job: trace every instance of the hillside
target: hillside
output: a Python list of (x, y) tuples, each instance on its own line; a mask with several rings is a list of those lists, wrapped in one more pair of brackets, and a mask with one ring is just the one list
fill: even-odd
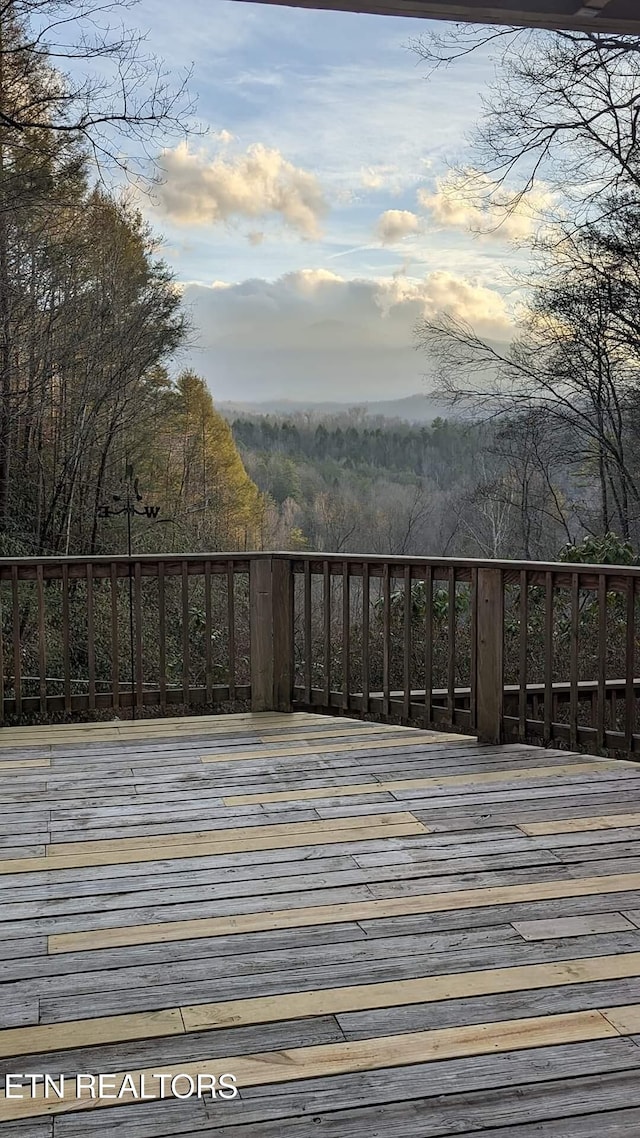
[(323, 419), (328, 415), (341, 415), (353, 410), (368, 418), (380, 417), (390, 420), (399, 419), (409, 423), (430, 423), (442, 416), (453, 417), (450, 410), (444, 404), (425, 394), (417, 393), (410, 396), (396, 399), (365, 402), (314, 401), (279, 399), (256, 402), (237, 402), (225, 401), (217, 403), (218, 410), (227, 418), (231, 420), (247, 415), (287, 415), (308, 414), (319, 420)]

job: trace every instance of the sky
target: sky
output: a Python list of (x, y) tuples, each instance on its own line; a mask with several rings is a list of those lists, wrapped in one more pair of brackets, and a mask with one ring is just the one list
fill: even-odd
[(520, 243), (532, 226), (527, 209), (496, 232), (494, 218), (471, 207), (452, 168), (465, 159), (482, 92), (494, 74), (488, 49), (432, 79), (409, 44), (434, 26), (430, 21), (299, 9), (220, 0), (141, 0), (129, 17), (148, 34), (148, 46), (177, 71), (194, 64), (190, 88), (198, 101), (197, 117), (206, 132), (170, 142), (158, 157), (162, 180), (142, 209), (164, 240), (162, 252), (184, 290), (184, 302), (193, 322), (189, 345), (177, 362), (204, 374), (216, 400), (343, 400), (350, 402), (402, 397), (429, 389), (428, 361), (414, 350), (414, 326), (419, 318), (445, 309), (472, 322), (482, 335), (505, 342), (512, 333), (516, 296), (510, 270), (524, 255)]

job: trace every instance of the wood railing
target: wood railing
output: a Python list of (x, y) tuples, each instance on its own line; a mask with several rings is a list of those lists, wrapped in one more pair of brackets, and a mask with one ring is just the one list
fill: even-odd
[(204, 555), (0, 559), (0, 723), (112, 711), (117, 714), (147, 714), (149, 709), (226, 710), (251, 705), (255, 710), (308, 708), (332, 714), (347, 713), (475, 734), (484, 741), (530, 740), (619, 753), (640, 750), (640, 678), (636, 626), (640, 568), (458, 559), (287, 553), (212, 554)]
[(372, 715), (441, 729), (469, 731), (487, 742), (526, 740), (616, 753), (640, 750), (640, 666), (636, 633), (640, 568), (467, 559), (359, 557), (311, 554), (288, 556), (294, 582), (294, 706)]
[(157, 706), (162, 712), (176, 703), (188, 708), (250, 698), (249, 629), (249, 561), (240, 555), (213, 555), (209, 558), (192, 555), (121, 557), (0, 559), (0, 722), (12, 722), (59, 713), (131, 709), (140, 714), (146, 706)]

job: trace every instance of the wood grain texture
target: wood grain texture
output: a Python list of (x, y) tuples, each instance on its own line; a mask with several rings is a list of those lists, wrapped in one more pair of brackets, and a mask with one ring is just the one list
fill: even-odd
[(261, 836), (227, 841), (223, 840), (188, 844), (173, 843), (155, 846), (148, 843), (142, 848), (111, 849), (29, 857), (18, 857), (0, 861), (0, 875), (71, 869), (105, 865), (117, 866), (122, 864), (160, 861), (168, 856), (173, 860), (218, 855), (240, 851), (279, 849), (300, 846), (312, 846), (320, 843), (331, 844), (348, 840), (358, 841), (367, 838), (390, 836), (419, 835), (428, 832), (423, 823), (416, 821), (397, 825), (387, 824), (343, 831), (335, 827), (330, 831), (323, 830), (313, 833), (303, 833), (273, 837), (267, 833)]
[[(438, 789), (450, 786), (463, 786), (468, 787), (495, 782), (512, 782), (542, 779), (553, 779), (571, 776), (619, 773), (619, 764), (596, 761), (553, 766), (487, 771), (473, 775), (457, 775), (393, 780), (370, 783), (339, 785), (335, 787), (335, 796), (346, 797), (384, 792)], [(287, 791), (225, 796), (224, 801), (227, 806), (239, 806), (254, 802), (263, 803), (294, 800), (306, 800), (331, 797), (325, 787), (315, 787), (291, 793)], [(630, 772), (630, 778), (640, 777), (640, 770)]]
[[(447, 1058), (535, 1048), (557, 1044), (610, 1038), (622, 1034), (597, 1010), (558, 1016), (537, 1017), (483, 1025), (482, 1029), (467, 1027), (431, 1031), (251, 1055), (237, 1055), (180, 1064), (180, 1072), (193, 1078), (210, 1074), (214, 1070), (232, 1072), (239, 1087), (269, 1085), (298, 1080), (435, 1061)], [(39, 1097), (12, 1100), (0, 1095), (0, 1122), (87, 1109), (92, 1110), (138, 1102), (140, 1098), (142, 1077), (146, 1075), (148, 1087), (159, 1086), (157, 1076), (163, 1075), (170, 1079), (177, 1073), (174, 1066), (129, 1072), (116, 1072), (113, 1077), (117, 1088), (123, 1083), (126, 1074), (131, 1074), (135, 1089), (125, 1091), (121, 1098), (97, 1099), (84, 1090), (78, 1091), (71, 1079), (66, 1086), (64, 1100)]]
[[(166, 837), (137, 837), (109, 840), (95, 840), (64, 843), (51, 843), (46, 851), (52, 855), (75, 854), (85, 851), (144, 848), (152, 844), (156, 847), (200, 843), (206, 844), (232, 841), (253, 842), (265, 836), (276, 839), (281, 836), (295, 836), (299, 834), (313, 834), (336, 830), (335, 822), (325, 819), (287, 823), (273, 823), (265, 827), (242, 827), (172, 834)], [(339, 826), (342, 832), (354, 829), (395, 826), (418, 821), (412, 813), (404, 811), (396, 814), (376, 814), (357, 816), (347, 819)], [(422, 832), (429, 832), (423, 827)]]
[(59, 1051), (75, 1048), (81, 1048), (107, 1043), (184, 1034), (185, 1028), (179, 1008), (165, 1010), (73, 1021), (66, 1023), (43, 1024), (0, 1031), (0, 1057), (13, 1057), (49, 1051)]
[(381, 738), (376, 734), (364, 740), (332, 743), (325, 746), (306, 744), (302, 742), (283, 747), (271, 748), (268, 752), (264, 748), (228, 753), (206, 754), (202, 756), (202, 763), (217, 763), (233, 761), (243, 762), (247, 760), (296, 756), (300, 755), (348, 752), (352, 753), (361, 750), (381, 750), (399, 748), (415, 749), (436, 744), (451, 744), (454, 737), (450, 735), (433, 735), (414, 738), (413, 733), (409, 736), (405, 735), (400, 738), (391, 739)]
[(518, 826), (524, 833), (531, 836), (544, 836), (565, 833), (595, 831), (603, 829), (640, 826), (640, 812), (635, 812), (587, 817), (569, 817), (547, 822), (535, 822), (523, 823)]
[(622, 1036), (637, 1035), (640, 1031), (640, 1005), (636, 1004), (618, 1007), (604, 1008), (601, 1012)]
[[(466, 1129), (488, 1117), (495, 1123), (553, 1117), (553, 1106), (563, 1121), (561, 1135), (573, 1122), (567, 1111), (568, 1099), (559, 1100), (558, 1092), (563, 1084), (576, 1090), (570, 1093), (573, 1103), (581, 1095), (590, 1106), (600, 1093), (619, 1108), (632, 1090), (638, 1056), (632, 1040), (620, 1038), (442, 1061), (427, 1067), (423, 1064), (309, 1080), (272, 1088), (268, 1086), (244, 1089), (241, 1100), (225, 1105), (217, 1102), (215, 1119), (225, 1137), (235, 1132), (242, 1138), (279, 1138), (288, 1130), (305, 1137), (329, 1126), (332, 1138), (345, 1138), (341, 1126), (355, 1134), (376, 1133), (374, 1126), (384, 1124), (387, 1133), (396, 1131), (406, 1121), (411, 1138), (450, 1133), (461, 1120)], [(178, 1116), (169, 1103), (141, 1111), (127, 1107), (112, 1118), (126, 1128), (127, 1138), (157, 1138), (168, 1131), (178, 1132)], [(56, 1119), (57, 1134), (67, 1138), (103, 1138), (104, 1116), (83, 1114)], [(415, 1101), (428, 1095), (432, 1110), (414, 1119), (413, 1134), (410, 1119), (400, 1112), (404, 1105), (411, 1109)], [(369, 1121), (362, 1119), (361, 1108), (369, 1112)], [(631, 1112), (618, 1110), (628, 1120)], [(195, 1123), (188, 1133), (196, 1133)]]
[(363, 921), (490, 906), (494, 906), (561, 898), (570, 898), (628, 891), (640, 888), (640, 872), (620, 875), (566, 880), (553, 880), (529, 884), (464, 890), (343, 903), (239, 914), (235, 915), (52, 935), (48, 939), (49, 953), (74, 951), (175, 940), (217, 936), (349, 921)]
[[(0, 1057), (55, 1051), (193, 1032), (198, 1032), (378, 1009), (476, 998), (482, 996), (640, 977), (640, 951), (595, 958), (578, 959), (419, 977), (404, 980), (348, 986), (181, 1006), (161, 1011), (78, 1020), (0, 1031)], [(625, 1009), (630, 1034), (640, 1030), (640, 1007)]]
[(335, 725), (330, 724), (321, 729), (299, 731), (293, 738), (291, 731), (269, 733), (260, 731), (258, 737), (262, 743), (287, 742), (292, 751), (299, 738), (303, 744), (310, 740), (317, 740), (337, 738), (356, 741), (364, 736), (368, 739), (381, 737), (385, 740), (403, 739), (410, 743), (428, 743), (437, 741), (450, 742), (452, 736), (433, 736), (412, 728), (367, 724), (354, 724), (344, 727), (339, 720)]
[(607, 932), (626, 931), (636, 927), (621, 913), (607, 913), (588, 916), (559, 918), (551, 920), (547, 919), (518, 922), (513, 923), (514, 930), (527, 941), (554, 940), (560, 937), (589, 936), (598, 933)]
[(50, 767), (51, 763), (50, 758), (46, 757), (44, 758), (5, 760), (0, 760), (0, 770), (43, 768)]
[[(310, 991), (288, 995), (231, 1001), (222, 1004), (198, 1005), (181, 1008), (187, 1030), (193, 1031), (245, 1023), (268, 1022), (272, 1019), (290, 1019), (329, 1013), (334, 1014), (410, 1004), (463, 999), (489, 994), (523, 990), (530, 991), (569, 984), (579, 984), (640, 975), (640, 952), (579, 960), (563, 961), (518, 967), (489, 969), (478, 972), (455, 973), (383, 983)], [(632, 1032), (640, 1031), (640, 1018), (637, 1025)]]

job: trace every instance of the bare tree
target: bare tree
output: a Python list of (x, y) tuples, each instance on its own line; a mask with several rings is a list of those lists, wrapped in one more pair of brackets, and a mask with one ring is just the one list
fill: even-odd
[(551, 32), (519, 28), (481, 29), (457, 25), (444, 32), (436, 32), (412, 42), (413, 50), (434, 69), (451, 66), (475, 51), (495, 51), (496, 76), (481, 99), (479, 121), (473, 133), (470, 166), (493, 180), (493, 187), (484, 178), (468, 180), (471, 193), (474, 189), (508, 211), (540, 180), (572, 202), (572, 214), (576, 222), (601, 211), (605, 194), (608, 209), (615, 208), (617, 193), (625, 188), (640, 189), (639, 135), (640, 97), (640, 37), (581, 32)]
[[(525, 494), (527, 468), (516, 449), (526, 450), (528, 464), (547, 485), (545, 512), (567, 527), (567, 510), (558, 510), (559, 492), (549, 478), (552, 455), (561, 456), (563, 468), (597, 483), (599, 496), (597, 528), (605, 532), (614, 525), (627, 539), (640, 523), (640, 496), (637, 479), (640, 438), (635, 430), (633, 412), (639, 400), (640, 357), (635, 333), (625, 331), (640, 298), (631, 285), (622, 259), (617, 283), (607, 266), (603, 244), (596, 246), (586, 239), (572, 247), (581, 253), (577, 258), (565, 247), (563, 259), (533, 291), (531, 306), (511, 349), (504, 352), (482, 340), (471, 327), (445, 314), (422, 322), (417, 329), (417, 345), (428, 353), (438, 368), (441, 396), (474, 408), (476, 414), (490, 420), (507, 421), (518, 442), (513, 456), (521, 492)], [(540, 461), (542, 440), (546, 459)]]
[(188, 92), (189, 70), (176, 77), (165, 64), (146, 49), (145, 36), (127, 26), (119, 15), (135, 7), (136, 0), (0, 0), (0, 134), (4, 141), (29, 150), (35, 134), (40, 151), (47, 137), (69, 136), (83, 143), (100, 171), (117, 168), (130, 177), (149, 181), (159, 144), (192, 129), (193, 102)]

